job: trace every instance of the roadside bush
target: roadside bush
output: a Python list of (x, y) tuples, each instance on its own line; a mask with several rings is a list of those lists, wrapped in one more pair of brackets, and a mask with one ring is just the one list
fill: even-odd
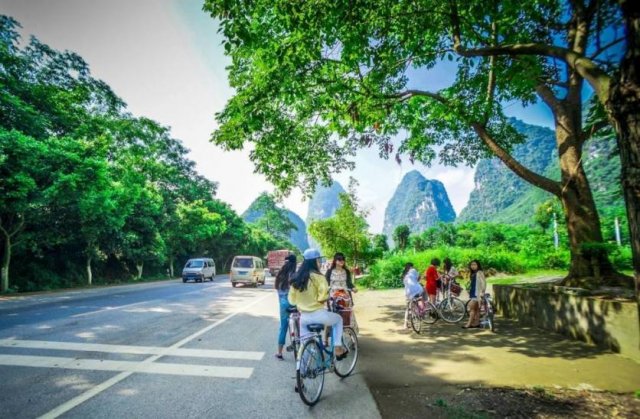
[(465, 269), (470, 261), (476, 259), (480, 261), (485, 270), (493, 269), (500, 272), (515, 273), (523, 273), (525, 268), (518, 254), (498, 247), (468, 249), (457, 247), (441, 247), (420, 252), (408, 251), (394, 254), (375, 262), (371, 267), (369, 276), (361, 284), (373, 288), (394, 288), (403, 286), (401, 275), (407, 262), (412, 262), (418, 271), (423, 274), (433, 258), (438, 258), (442, 261), (446, 257), (450, 257), (458, 269)]
[(633, 270), (632, 261), (632, 254), (630, 246), (625, 246), (623, 247), (617, 247), (610, 252), (610, 259), (615, 268), (619, 270)]

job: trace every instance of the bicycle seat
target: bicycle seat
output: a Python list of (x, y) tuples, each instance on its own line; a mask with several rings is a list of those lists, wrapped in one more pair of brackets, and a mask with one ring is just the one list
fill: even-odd
[(324, 324), (309, 324), (308, 326), (307, 324), (307, 329), (311, 332), (317, 333), (321, 332), (324, 328), (325, 327)]
[(294, 313), (298, 312), (297, 307), (293, 306), (294, 307), (288, 307), (287, 310), (288, 313)]

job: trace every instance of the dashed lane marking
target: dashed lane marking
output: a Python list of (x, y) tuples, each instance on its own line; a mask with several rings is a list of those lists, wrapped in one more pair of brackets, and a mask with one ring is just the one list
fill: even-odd
[(102, 344), (71, 342), (43, 341), (32, 340), (0, 339), (0, 347), (7, 347), (33, 349), (59, 350), (110, 353), (154, 355), (163, 354), (163, 356), (180, 356), (187, 357), (210, 358), (251, 360), (260, 361), (264, 356), (264, 352), (235, 351), (202, 349), (180, 348), (172, 348), (140, 346)]
[(117, 361), (90, 359), (57, 357), (16, 355), (0, 355), (0, 365), (30, 367), (70, 369), (98, 371), (112, 371), (134, 373), (165, 374), (173, 375), (230, 378), (246, 379), (251, 376), (254, 368), (240, 367), (230, 367), (169, 363), (150, 363), (127, 361)]

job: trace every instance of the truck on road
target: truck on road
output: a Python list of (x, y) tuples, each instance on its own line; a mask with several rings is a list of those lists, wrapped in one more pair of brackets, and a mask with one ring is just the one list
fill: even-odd
[(279, 250), (269, 251), (267, 255), (267, 265), (269, 272), (271, 276), (276, 276), (279, 271), (285, 263), (285, 258), (294, 252), (286, 249)]

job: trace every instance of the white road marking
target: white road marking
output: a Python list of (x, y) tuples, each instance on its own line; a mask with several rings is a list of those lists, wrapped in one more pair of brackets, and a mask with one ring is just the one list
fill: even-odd
[[(49, 419), (56, 418), (60, 416), (100, 393), (125, 379), (130, 376), (134, 372), (127, 371), (119, 374), (57, 407), (40, 417), (42, 419)], [(223, 323), (237, 315), (246, 311), (253, 306), (270, 296), (270, 294), (267, 294), (262, 297), (255, 300), (245, 306), (210, 325), (202, 329), (172, 345), (166, 349), (167, 352), (180, 347)], [(140, 363), (144, 364), (148, 364), (152, 363), (166, 354), (153, 355)]]
[(0, 355), (0, 365), (30, 367), (86, 370), (97, 371), (112, 371), (136, 373), (162, 374), (192, 376), (248, 379), (251, 375), (254, 368), (240, 367), (227, 367), (203, 365), (164, 363), (145, 363), (129, 361), (120, 361), (74, 358), (39, 356), (7, 355)]
[(75, 318), (90, 315), (108, 311), (117, 310), (119, 309), (131, 307), (152, 302), (159, 301), (157, 300), (148, 300), (150, 301), (145, 301), (118, 306), (113, 306), (115, 307), (110, 306), (105, 308), (93, 311), (76, 314), (71, 316), (71, 317)]
[(34, 349), (59, 350), (112, 353), (155, 355), (192, 357), (249, 360), (260, 361), (264, 356), (264, 352), (235, 351), (181, 348), (172, 348), (141, 346), (120, 345), (85, 343), (26, 340), (6, 339), (0, 339), (0, 347), (10, 347)]

